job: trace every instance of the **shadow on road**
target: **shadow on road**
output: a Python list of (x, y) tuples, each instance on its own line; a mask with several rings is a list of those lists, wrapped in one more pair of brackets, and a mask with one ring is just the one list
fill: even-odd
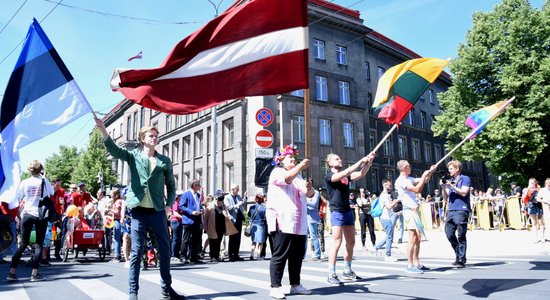
[(485, 298), (489, 297), (492, 293), (505, 291), (514, 289), (528, 285), (534, 284), (545, 280), (543, 279), (472, 279), (464, 284), (463, 287), (466, 291), (468, 291), (467, 295), (481, 298)]

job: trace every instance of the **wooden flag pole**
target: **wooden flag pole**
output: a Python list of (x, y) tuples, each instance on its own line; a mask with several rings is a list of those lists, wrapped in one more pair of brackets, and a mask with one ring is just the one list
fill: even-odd
[(392, 128), (390, 130), (378, 144), (371, 152), (377, 152), (378, 150), (389, 137), (392, 133), (392, 132), (396, 130), (398, 126), (397, 124), (394, 124)]
[[(309, 89), (304, 89), (304, 109), (305, 131), (305, 158), (309, 159), (310, 157), (310, 103), (310, 93)], [(311, 171), (310, 168), (307, 168), (306, 172), (308, 179), (311, 175)]]

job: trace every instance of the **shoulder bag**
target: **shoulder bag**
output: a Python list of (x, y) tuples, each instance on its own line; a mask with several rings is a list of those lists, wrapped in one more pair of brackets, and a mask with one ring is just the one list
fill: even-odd
[(44, 196), (45, 181), (46, 180), (42, 179), (41, 190), (41, 196), (43, 198), (39, 201), (38, 208), (39, 216), (39, 220), (45, 220), (51, 223), (55, 223), (58, 219), (58, 214), (56, 210), (55, 209), (54, 204), (50, 197), (48, 196)]

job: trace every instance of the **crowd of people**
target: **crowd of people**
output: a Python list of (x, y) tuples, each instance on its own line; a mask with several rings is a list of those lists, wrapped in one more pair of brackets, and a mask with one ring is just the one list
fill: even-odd
[[(85, 183), (71, 184), (67, 192), (58, 178), (50, 181), (43, 176), (43, 165), (35, 160), (28, 167), (31, 177), (21, 182), (18, 191), (21, 206), (11, 210), (3, 203), (1, 212), (11, 218), (10, 228), (14, 236), (19, 236), (3, 254), (11, 252), (11, 265), (7, 280), (18, 281), (16, 270), (21, 257), (31, 243), (31, 232), (35, 232), (31, 282), (46, 279), (38, 272), (40, 265), (50, 265), (50, 244), (54, 247), (54, 259), (60, 260), (63, 241), (68, 230), (104, 230), (106, 249), (113, 256), (112, 263), (123, 263), (129, 270), (129, 299), (137, 299), (140, 271), (158, 266), (161, 276), (161, 296), (170, 299), (185, 299), (171, 288), (170, 266), (176, 264), (204, 264), (207, 252), (210, 263), (243, 261), (240, 252), (242, 235), (251, 239), (250, 260), (265, 259), (268, 246), (270, 250), (270, 297), (283, 300), (282, 277), (287, 266), (292, 294), (311, 294), (310, 290), (302, 285), (300, 276), (303, 260), (328, 261), (327, 283), (336, 286), (362, 279), (352, 269), (357, 219), (362, 246), (388, 261), (396, 261), (391, 252), (396, 228), (400, 231), (396, 242), (401, 243), (407, 231), (407, 273), (421, 274), (430, 269), (420, 262), (419, 253), (424, 230), (419, 205), (429, 202), (433, 226), (442, 226), (456, 257), (454, 267), (466, 267), (468, 222), (477, 201), (494, 196), (496, 211), (502, 213), (505, 208), (499, 201), (505, 197), (501, 190), (489, 190), (483, 195), (473, 189), (470, 178), (462, 173), (462, 165), (458, 160), (447, 163), (448, 178), (441, 179), (439, 187), (424, 199), (421, 192), (436, 170), (434, 165), (424, 172), (420, 178), (411, 178), (411, 165), (405, 159), (397, 162), (398, 180), (383, 179), (379, 196), (360, 187), (357, 199), (350, 189), (350, 183), (361, 179), (367, 174), (376, 154), (370, 153), (349, 167), (345, 167), (341, 158), (333, 152), (326, 157), (327, 172), (321, 184), (327, 191), (316, 189), (313, 180), (300, 175), (310, 167), (309, 159), (300, 160), (296, 145), (287, 145), (276, 153), (273, 163), (275, 167), (270, 176), (267, 194), (261, 192), (241, 195), (239, 185), (233, 184), (227, 192), (220, 189), (211, 194), (205, 194), (199, 180), (192, 180), (187, 191), (176, 190), (171, 160), (155, 151), (158, 141), (158, 131), (154, 126), (140, 129), (139, 139), (143, 147), (133, 151), (119, 146), (109, 137), (101, 120), (96, 118), (96, 123), (103, 136), (106, 148), (113, 157), (126, 161), (131, 171), (130, 185), (123, 189), (99, 190), (94, 198), (87, 190)], [(544, 188), (539, 187), (536, 179), (530, 179), (528, 187), (523, 190), (513, 183), (511, 195), (519, 198), (539, 240), (544, 241), (543, 203), (550, 204), (550, 179), (546, 180)], [(56, 210), (63, 218), (55, 222), (40, 220), (38, 213), (39, 201), (45, 196), (52, 198)], [(378, 216), (385, 234), (382, 239), (375, 237), (375, 220)], [(344, 257), (341, 278), (336, 270), (337, 260), (342, 244)], [(325, 249), (325, 229), (330, 231), (333, 241), (331, 249)], [(383, 207), (381, 213), (375, 216), (371, 213), (376, 205)]]

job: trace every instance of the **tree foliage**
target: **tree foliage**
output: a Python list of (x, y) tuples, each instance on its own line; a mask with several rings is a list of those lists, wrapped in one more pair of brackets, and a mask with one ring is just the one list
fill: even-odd
[(449, 68), (454, 75), (453, 84), (446, 92), (440, 95), (441, 113), (436, 119), (433, 129), (436, 135), (446, 135), (448, 140), (446, 147), (450, 150), (471, 130), (463, 124), (469, 113), (515, 95), (516, 99), (505, 112), (494, 120), (474, 139), (468, 142), (455, 153), (457, 159), (484, 161), (494, 175), (502, 175), (504, 182), (515, 181), (525, 183), (527, 178), (532, 177), (543, 179), (549, 175), (550, 165), (549, 135), (550, 131), (550, 5), (547, 1), (540, 10), (531, 7), (528, 0), (504, 0), (490, 12), (473, 14), (473, 26), (466, 36), (466, 42), (458, 46), (458, 57), (451, 62)]
[(62, 180), (62, 187), (67, 188), (70, 183), (74, 183), (72, 176), (73, 172), (78, 160), (79, 153), (76, 147), (72, 146), (72, 147), (61, 145), (59, 148), (59, 154), (54, 154), (50, 157), (46, 159), (45, 164), (45, 168), (47, 177), (51, 180), (58, 178)]
[(105, 149), (102, 136), (98, 130), (94, 129), (91, 134), (89, 142), (87, 147), (78, 158), (76, 165), (75, 165), (72, 178), (74, 182), (84, 182), (87, 186), (87, 190), (94, 193), (100, 188), (100, 182), (98, 182), (98, 174), (102, 173), (103, 178), (103, 183), (106, 185), (116, 183), (117, 176), (115, 171), (113, 170), (111, 162), (108, 158), (107, 150)]

